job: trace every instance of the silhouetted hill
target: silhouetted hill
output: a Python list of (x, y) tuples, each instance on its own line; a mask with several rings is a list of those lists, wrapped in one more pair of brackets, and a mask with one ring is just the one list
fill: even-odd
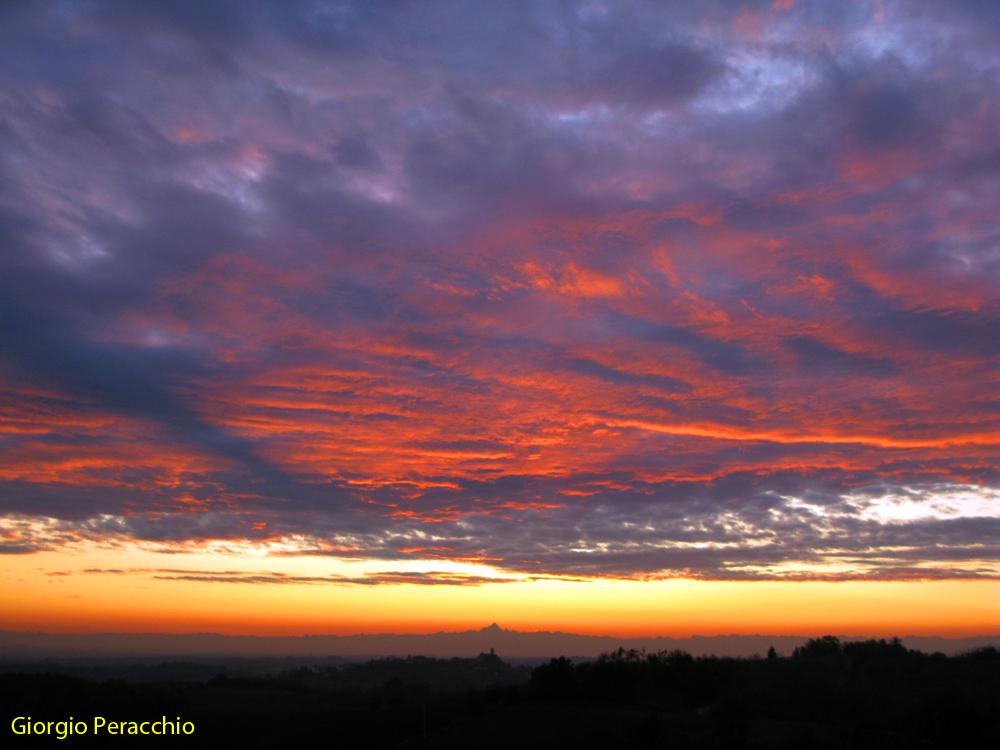
[(61, 740), (60, 747), (146, 747), (157, 744), (195, 748), (349, 747), (356, 750), (385, 748), (531, 750), (609, 748), (692, 748), (732, 750), (877, 750), (919, 748), (946, 750), (999, 746), (1000, 740), (1000, 649), (991, 646), (951, 657), (907, 649), (898, 639), (843, 642), (832, 635), (806, 641), (791, 656), (759, 658), (697, 657), (679, 650), (652, 652), (620, 649), (580, 663), (560, 656), (531, 670), (509, 664), (489, 652), (470, 659), (394, 658), (336, 665), (299, 666), (274, 675), (251, 677), (218, 674), (206, 680), (204, 666), (169, 662), (152, 668), (163, 682), (93, 681), (67, 675), (0, 671), (0, 712), (15, 719), (0, 732), (3, 748), (50, 745), (55, 737), (20, 734), (27, 716), (40, 723), (85, 717), (95, 727), (94, 716), (153, 723), (168, 717), (191, 728), (190, 736), (112, 737), (103, 727)]
[[(747, 656), (765, 653), (771, 645), (781, 654), (787, 655), (807, 641), (807, 637), (768, 635), (734, 635), (700, 636), (678, 639), (664, 637), (627, 639), (556, 632), (522, 632), (504, 629), (495, 624), (479, 630), (425, 634), (386, 634), (278, 636), (230, 636), (208, 633), (182, 634), (141, 634), (119, 633), (87, 634), (55, 634), (0, 631), (0, 659), (7, 661), (34, 658), (76, 656), (313, 656), (331, 655), (371, 657), (416, 654), (435, 656), (471, 657), (494, 648), (506, 657), (550, 657), (562, 654), (590, 658), (621, 648), (654, 651), (681, 649), (694, 655)], [(988, 645), (1000, 645), (1000, 635), (953, 639), (908, 636), (902, 640), (908, 648), (952, 654)], [(862, 639), (841, 635), (841, 641)]]

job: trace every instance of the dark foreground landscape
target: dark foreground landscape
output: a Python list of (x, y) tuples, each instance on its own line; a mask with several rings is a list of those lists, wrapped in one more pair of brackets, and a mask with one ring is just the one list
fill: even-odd
[[(953, 656), (908, 650), (897, 639), (843, 643), (829, 636), (811, 640), (787, 658), (771, 653), (765, 658), (694, 657), (680, 650), (649, 653), (621, 650), (578, 663), (563, 657), (539, 664), (509, 664), (491, 653), (468, 659), (394, 658), (347, 664), (345, 659), (232, 659), (161, 662), (119, 660), (8, 664), (0, 676), (4, 747), (126, 748), (150, 746), (260, 748), (520, 748), (742, 748), (753, 750), (788, 748), (843, 749), (1000, 747), (1000, 651), (992, 646)], [(161, 721), (193, 724), (193, 734), (129, 737), (130, 722)], [(47, 736), (16, 735), (18, 716), (53, 723)], [(87, 733), (58, 739), (56, 721), (87, 721)], [(103, 717), (108, 725), (94, 735), (94, 717)], [(114, 721), (125, 735), (106, 733)]]

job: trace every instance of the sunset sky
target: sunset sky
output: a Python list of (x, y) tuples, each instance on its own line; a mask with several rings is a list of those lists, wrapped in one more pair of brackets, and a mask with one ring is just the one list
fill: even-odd
[(700, 2), (421, 2), (41, 0), (0, 5), (0, 630), (271, 633), (425, 632), (486, 626), (634, 635), (742, 633), (991, 635), (1000, 629), (1000, 7), (989, 0), (708, 0)]

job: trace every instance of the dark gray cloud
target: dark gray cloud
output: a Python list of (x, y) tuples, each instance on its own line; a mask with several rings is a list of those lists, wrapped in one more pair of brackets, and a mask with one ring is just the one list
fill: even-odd
[(913, 98), (900, 89), (890, 86), (885, 86), (860, 94), (852, 120), (852, 133), (863, 146), (877, 150), (884, 150), (909, 145), (920, 132), (919, 114)]
[(813, 336), (800, 335), (787, 338), (785, 343), (798, 357), (803, 367), (819, 370), (829, 370), (835, 372), (849, 371), (862, 376), (878, 376), (892, 373), (894, 369), (890, 360), (865, 357), (856, 355), (831, 347)]
[(182, 373), (191, 376), (201, 370), (184, 351), (105, 346), (87, 341), (71, 324), (34, 310), (27, 304), (12, 304), (0, 304), (0, 340), (8, 360), (33, 382), (50, 384), (72, 396), (95, 400), (102, 406), (134, 417), (152, 419), (162, 424), (177, 438), (194, 443), (244, 465), (261, 476), (280, 478), (284, 474), (256, 455), (249, 442), (230, 435), (208, 423), (186, 407), (172, 392), (168, 383)]
[(14, 555), (31, 554), (45, 549), (45, 547), (14, 543), (4, 542), (0, 542), (0, 554), (9, 555)]
[[(972, 578), (993, 575), (996, 552), (998, 291), (996, 178), (1000, 96), (993, 71), (996, 32), (990, 3), (714, 2), (682, 5), (561, 3), (106, 2), (5, 3), (0, 33), (0, 503), (5, 520), (0, 552), (18, 554), (95, 540), (147, 542), (175, 552), (183, 542), (304, 539), (300, 554), (400, 560), (437, 555), (524, 573), (595, 576)], [(391, 572), (355, 583), (404, 583), (407, 574)], [(897, 497), (909, 498), (908, 513), (890, 514)], [(853, 572), (809, 572), (831, 563)]]
[(384, 571), (358, 577), (351, 577), (332, 574), (328, 576), (300, 576), (273, 572), (220, 571), (157, 568), (153, 569), (107, 569), (89, 568), (81, 571), (90, 574), (134, 575), (147, 575), (155, 579), (168, 580), (177, 580), (216, 583), (275, 584), (293, 585), (298, 584), (354, 585), (367, 586), (390, 584), (402, 584), (460, 586), (477, 586), (489, 583), (509, 583), (518, 579), (471, 575), (444, 571)]

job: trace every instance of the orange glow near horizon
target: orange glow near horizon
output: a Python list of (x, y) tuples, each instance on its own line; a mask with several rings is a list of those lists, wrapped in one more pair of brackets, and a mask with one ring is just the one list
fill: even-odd
[[(756, 582), (673, 580), (654, 581), (545, 579), (475, 585), (264, 583), (170, 580), (153, 576), (203, 572), (205, 564), (213, 564), (220, 574), (255, 573), (283, 568), (285, 576), (348, 574), (388, 567), (305, 559), (224, 559), (210, 555), (165, 555), (134, 550), (128, 553), (95, 550), (75, 555), (20, 556), (2, 573), (5, 602), (0, 629), (52, 632), (214, 632), (230, 635), (279, 635), (383, 633), (424, 633), (478, 629), (494, 621), (508, 629), (523, 631), (555, 631), (624, 637), (736, 634), (818, 635), (831, 634), (872, 637), (923, 635), (958, 637), (1000, 634), (1000, 581), (760, 581)], [(91, 567), (125, 572), (84, 572)], [(117, 561), (119, 568), (102, 568)]]

